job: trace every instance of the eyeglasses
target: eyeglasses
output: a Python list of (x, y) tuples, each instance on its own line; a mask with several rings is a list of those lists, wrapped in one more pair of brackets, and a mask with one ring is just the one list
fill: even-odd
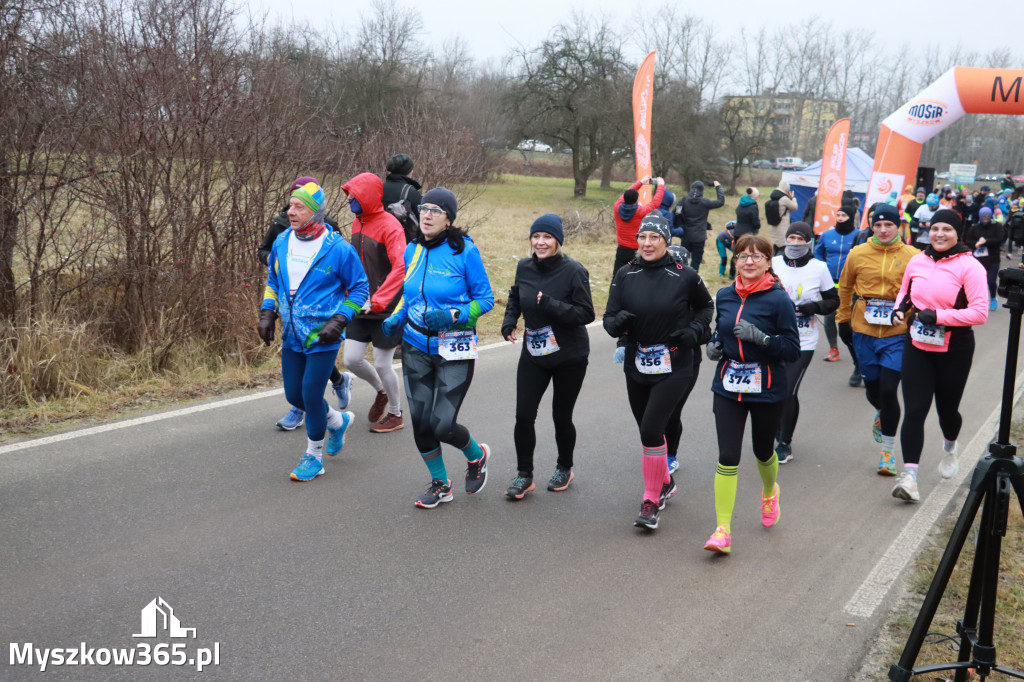
[(757, 264), (762, 262), (767, 259), (763, 254), (759, 253), (742, 253), (735, 256), (736, 260), (741, 263), (749, 260)]
[(427, 213), (435, 216), (439, 216), (445, 213), (444, 209), (439, 208), (425, 205), (419, 205), (418, 209), (420, 213)]

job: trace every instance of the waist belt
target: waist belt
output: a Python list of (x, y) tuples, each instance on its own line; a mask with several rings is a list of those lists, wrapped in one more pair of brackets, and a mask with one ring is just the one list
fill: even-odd
[[(407, 325), (422, 334), (428, 337), (437, 337), (439, 333), (436, 331), (430, 330), (415, 323), (411, 319), (407, 319)], [(476, 328), (465, 328), (453, 327), (454, 330), (463, 331), (471, 331), (476, 332)]]

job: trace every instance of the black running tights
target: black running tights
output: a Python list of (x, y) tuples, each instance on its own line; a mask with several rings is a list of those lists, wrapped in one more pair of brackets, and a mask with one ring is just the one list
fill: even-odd
[(753, 450), (756, 458), (763, 462), (769, 461), (774, 453), (775, 438), (782, 410), (782, 402), (763, 403), (759, 402), (740, 401), (715, 393), (713, 403), (719, 447), (719, 464), (727, 466), (739, 466), (744, 432), (748, 413), (751, 421)]
[(800, 406), (797, 394), (800, 385), (814, 354), (813, 350), (801, 351), (799, 360), (786, 364), (786, 377), (789, 396), (782, 402), (783, 407), (777, 437), (778, 442), (791, 444), (799, 415)]
[(874, 408), (880, 411), (881, 431), (884, 436), (895, 437), (901, 414), (898, 395), (901, 373), (885, 367), (881, 367), (879, 377), (874, 380), (864, 382), (867, 399)]
[(688, 387), (692, 389), (692, 378), (690, 374), (680, 375), (674, 374), (653, 384), (636, 382), (626, 375), (627, 394), (631, 409), (639, 428), (641, 442), (644, 447), (659, 447), (666, 443), (666, 431), (670, 420), (681, 398)]
[(946, 352), (929, 352), (918, 349), (908, 339), (903, 352), (903, 379), (902, 390), (905, 413), (900, 435), (902, 454), (905, 463), (915, 464), (919, 463), (924, 441), (924, 424), (934, 399), (941, 430), (945, 439), (950, 441), (957, 440), (962, 424), (962, 417), (958, 410), (971, 367), (975, 345), (973, 337), (966, 343), (959, 343), (957, 347)]
[(514, 432), (518, 472), (533, 475), (536, 438), (535, 424), (541, 399), (549, 384), (553, 384), (552, 401), (552, 412), (557, 452), (557, 465), (564, 470), (573, 467), (573, 455), (576, 442), (576, 430), (572, 420), (574, 407), (587, 371), (587, 362), (548, 368), (540, 367), (526, 355), (521, 355), (517, 372), (517, 387), (516, 418)]
[(670, 417), (666, 430), (667, 455), (676, 456), (683, 429), (681, 418), (681, 412), (686, 402), (696, 383), (699, 372), (699, 364), (693, 365), (693, 374), (690, 383), (679, 398), (678, 402)]

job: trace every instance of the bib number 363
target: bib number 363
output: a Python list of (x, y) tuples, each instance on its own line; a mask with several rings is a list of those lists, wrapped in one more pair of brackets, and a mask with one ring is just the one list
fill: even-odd
[(477, 341), (477, 336), (472, 330), (453, 330), (455, 331), (439, 332), (438, 337), (438, 354), (446, 360), (473, 360), (478, 358)]

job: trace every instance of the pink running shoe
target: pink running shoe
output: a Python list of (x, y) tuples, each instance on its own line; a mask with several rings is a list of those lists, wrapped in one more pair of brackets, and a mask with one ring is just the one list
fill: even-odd
[(777, 524), (780, 514), (780, 509), (779, 498), (780, 492), (777, 482), (774, 487), (774, 494), (766, 499), (762, 492), (762, 516), (761, 520), (762, 524), (765, 528), (770, 528)]
[(731, 534), (722, 526), (718, 526), (705, 545), (704, 549), (715, 553), (726, 554), (731, 552)]

